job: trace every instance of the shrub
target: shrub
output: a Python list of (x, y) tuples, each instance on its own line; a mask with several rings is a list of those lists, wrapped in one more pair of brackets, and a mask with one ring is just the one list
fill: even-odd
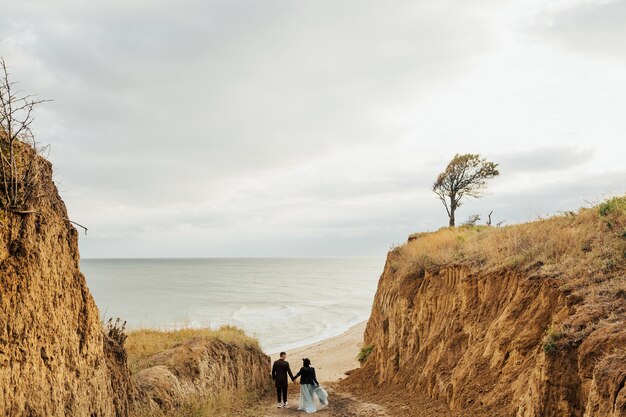
[(544, 352), (549, 355), (553, 354), (557, 351), (558, 347), (557, 341), (564, 337), (563, 332), (559, 330), (552, 326), (550, 326), (546, 331), (546, 336), (544, 337), (543, 348)]
[(374, 348), (374, 345), (367, 345), (362, 347), (358, 355), (357, 354), (357, 359), (360, 363), (361, 365), (365, 363), (367, 359), (372, 352)]
[(462, 227), (475, 226), (480, 219), (481, 218), (480, 215), (476, 214), (470, 216), (469, 217), (462, 225)]
[(604, 202), (599, 205), (598, 210), (600, 216), (605, 217), (612, 213), (622, 214), (626, 213), (626, 197), (614, 197)]
[(122, 347), (127, 338), (126, 329), (126, 321), (122, 321), (122, 319), (118, 318), (113, 322), (113, 318), (109, 318), (104, 328), (105, 334), (111, 339), (116, 342)]

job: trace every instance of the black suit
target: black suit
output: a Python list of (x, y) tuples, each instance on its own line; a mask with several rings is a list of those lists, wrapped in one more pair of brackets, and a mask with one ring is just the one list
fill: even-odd
[(320, 385), (316, 378), (315, 369), (309, 366), (310, 367), (302, 367), (298, 373), (291, 379), (294, 380), (300, 376), (301, 378), (300, 383), (303, 384)]
[(278, 402), (281, 403), (281, 394), (284, 402), (287, 402), (287, 394), (288, 382), (287, 375), (293, 380), (294, 378), (288, 362), (283, 359), (278, 359), (273, 363), (272, 372), (272, 377), (275, 381), (275, 386), (277, 389), (277, 394)]

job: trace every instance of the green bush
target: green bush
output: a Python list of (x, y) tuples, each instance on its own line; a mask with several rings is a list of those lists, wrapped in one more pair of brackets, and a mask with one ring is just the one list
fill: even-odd
[(362, 347), (358, 355), (357, 354), (357, 359), (360, 363), (361, 365), (365, 363), (367, 359), (372, 352), (374, 348), (374, 345), (367, 345)]
[(626, 197), (614, 197), (604, 202), (599, 205), (598, 210), (600, 216), (605, 217), (612, 213), (617, 212), (626, 213)]
[(558, 330), (555, 327), (551, 326), (546, 330), (546, 335), (544, 338), (543, 349), (545, 353), (550, 355), (555, 353), (557, 351), (558, 347), (557, 341), (563, 337), (564, 335), (562, 331)]

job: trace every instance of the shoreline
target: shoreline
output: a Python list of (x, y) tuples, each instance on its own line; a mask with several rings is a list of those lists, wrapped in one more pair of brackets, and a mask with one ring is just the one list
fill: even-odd
[[(313, 366), (316, 370), (317, 377), (320, 382), (332, 382), (345, 378), (345, 373), (360, 366), (359, 362), (356, 358), (363, 343), (363, 336), (367, 322), (367, 320), (358, 323), (352, 326), (347, 330), (339, 335), (306, 345), (301, 346), (290, 350), (286, 350), (287, 356), (287, 360), (290, 364), (294, 376), (301, 367), (301, 359), (307, 357), (311, 360)], [(272, 362), (278, 359), (279, 352), (266, 353), (271, 357)]]
[[(354, 327), (359, 325), (369, 320), (369, 311), (367, 315), (355, 313), (356, 317), (340, 325), (330, 326), (322, 330), (318, 333), (302, 339), (284, 343), (261, 343), (262, 351), (274, 354), (283, 351), (293, 351), (304, 347), (311, 346), (324, 341), (343, 335)], [(239, 323), (227, 324), (242, 328)], [(252, 333), (253, 337), (259, 337), (253, 331)]]

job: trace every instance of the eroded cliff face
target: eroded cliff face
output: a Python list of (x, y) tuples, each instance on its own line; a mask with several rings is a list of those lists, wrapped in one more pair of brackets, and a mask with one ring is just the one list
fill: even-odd
[(248, 395), (261, 391), (268, 387), (269, 380), (270, 358), (256, 346), (244, 346), (213, 339), (198, 337), (187, 341), (177, 346), (155, 354), (143, 360), (140, 365), (142, 369), (133, 376), (139, 391), (139, 407), (168, 410), (178, 407), (186, 402), (226, 395), (236, 395), (244, 392)]
[(103, 330), (98, 310), (79, 268), (78, 233), (69, 220), (66, 209), (52, 180), (52, 169), (49, 162), (35, 155), (32, 149), (20, 142), (20, 156), (26, 158), (36, 158), (37, 170), (33, 206), (19, 212), (8, 210), (0, 214), (0, 417), (70, 417), (124, 417), (141, 407), (173, 409), (187, 400), (261, 390), (268, 385), (269, 359), (255, 343), (233, 343), (205, 338), (193, 338), (145, 359), (140, 372), (132, 376), (128, 367), (123, 330), (108, 326)]
[[(79, 269), (78, 234), (68, 221), (67, 211), (52, 180), (52, 169), (47, 161), (39, 159), (40, 172), (35, 213), (19, 214), (10, 212), (1, 215), (3, 226), (0, 230), (0, 416), (125, 416), (129, 406), (128, 393), (120, 390), (129, 380), (124, 358), (114, 354), (115, 342), (105, 343), (98, 310)], [(118, 384), (111, 384), (116, 377)]]
[(378, 391), (389, 390), (390, 395), (422, 395), (447, 405), (451, 416), (574, 417), (626, 416), (626, 290), (626, 277), (623, 266), (609, 261), (601, 272), (569, 285), (557, 267), (540, 262), (522, 267), (507, 266), (491, 267), (458, 264), (396, 269), (399, 251), (391, 251), (382, 274), (365, 334), (365, 345), (373, 345), (374, 349), (362, 368), (349, 377), (347, 383), (354, 387), (372, 385)]

